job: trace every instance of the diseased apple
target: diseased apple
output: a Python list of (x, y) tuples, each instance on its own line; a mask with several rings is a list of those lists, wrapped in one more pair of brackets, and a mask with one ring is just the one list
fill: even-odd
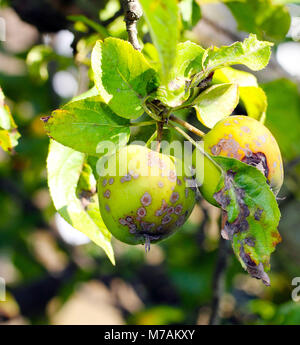
[[(275, 139), (269, 130), (260, 122), (248, 116), (230, 116), (218, 122), (213, 129), (204, 136), (204, 150), (209, 154), (213, 156), (224, 156), (234, 158), (253, 166), (259, 169), (265, 176), (274, 194), (277, 195), (282, 185), (284, 176), (282, 160), (280, 150)], [(219, 206), (213, 196), (217, 187), (221, 173), (211, 161), (205, 157), (202, 161), (203, 166), (199, 165), (203, 171), (204, 178), (200, 190), (205, 199), (214, 205)], [(196, 159), (201, 162), (201, 152), (196, 149), (193, 154), (193, 164), (195, 165)]]
[(171, 235), (185, 223), (194, 207), (196, 196), (196, 190), (187, 186), (187, 178), (180, 172), (184, 171), (176, 158), (155, 152), (145, 147), (136, 145), (128, 145), (109, 157), (105, 165), (107, 169), (104, 173), (104, 167), (98, 182), (98, 191), (100, 210), (104, 223), (112, 234), (121, 241), (130, 244), (148, 244), (159, 241)]

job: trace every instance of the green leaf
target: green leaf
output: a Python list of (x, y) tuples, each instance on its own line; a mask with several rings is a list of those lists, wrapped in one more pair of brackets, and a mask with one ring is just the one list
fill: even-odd
[(293, 159), (300, 155), (300, 97), (297, 85), (289, 80), (285, 79), (280, 79), (278, 80), (261, 85), (267, 96), (268, 100), (268, 105), (266, 125), (271, 131), (278, 141), (279, 145), (284, 156), (288, 160)]
[(159, 55), (157, 50), (153, 44), (148, 42), (144, 44), (142, 52), (145, 57), (152, 67), (156, 69), (154, 70), (160, 71), (161, 66), (160, 65)]
[[(110, 237), (110, 233), (107, 229), (101, 217), (96, 189), (96, 181), (94, 176), (92, 167), (88, 164), (85, 161), (82, 166), (82, 170), (80, 176), (76, 190), (76, 196), (81, 202), (83, 206), (85, 211), (91, 218), (97, 226), (101, 229), (103, 229), (104, 233)], [(114, 260), (112, 262), (114, 265)]]
[(180, 105), (189, 98), (189, 93), (187, 89), (187, 84), (189, 84), (192, 75), (198, 72), (198, 67), (202, 62), (202, 58), (205, 51), (203, 48), (196, 44), (189, 41), (177, 44), (176, 57), (175, 62), (170, 73), (170, 79), (169, 84), (160, 86), (156, 92), (155, 96), (163, 103), (171, 107), (175, 107)]
[(196, 0), (182, 0), (179, 4), (183, 25), (186, 30), (190, 30), (198, 23), (201, 18), (201, 9), (199, 5)]
[(200, 122), (209, 128), (213, 128), (217, 122), (230, 115), (236, 107), (239, 101), (239, 95), (238, 88), (237, 84), (218, 84), (210, 87), (203, 92), (193, 101), (194, 107), (196, 111), (197, 116)]
[(9, 107), (5, 104), (4, 100), (5, 98), (1, 88), (0, 89), (0, 145), (4, 151), (12, 151), (14, 147), (18, 144), (18, 140), (20, 136), (19, 132), (17, 131), (17, 127), (11, 114)]
[(190, 41), (186, 41), (177, 45), (176, 58), (174, 66), (171, 75), (174, 79), (178, 74), (190, 79), (193, 74), (197, 72), (199, 64), (202, 64), (203, 54), (204, 56), (205, 51), (202, 47)]
[(90, 204), (93, 206), (88, 206), (87, 211), (85, 208), (86, 205), (77, 197), (76, 192), (77, 186), (81, 173), (85, 159), (85, 155), (70, 148), (68, 148), (54, 141), (51, 140), (47, 162), (48, 177), (48, 181), (50, 192), (55, 208), (66, 221), (75, 228), (83, 233), (104, 250), (112, 263), (115, 264), (113, 249), (110, 242), (112, 236), (105, 226), (102, 220), (98, 209), (98, 205), (96, 199)]
[(281, 5), (275, 5), (273, 0), (246, 0), (242, 2), (233, 1), (226, 4), (231, 11), (237, 22), (239, 30), (254, 33), (261, 39), (276, 40), (283, 40), (288, 32), (291, 20), (288, 9)]
[(217, 70), (214, 73), (212, 82), (215, 84), (226, 83), (234, 83), (238, 84), (239, 87), (248, 87), (250, 86), (257, 87), (258, 85), (256, 77), (252, 74), (248, 72), (242, 71), (229, 67), (225, 67)]
[(259, 87), (240, 87), (239, 89), (240, 93), (240, 97), (244, 105), (247, 112), (248, 116), (252, 117), (261, 122), (264, 123), (266, 118), (266, 112), (268, 104), (266, 95), (264, 91)]
[(85, 92), (81, 93), (81, 94), (74, 97), (73, 97), (71, 101), (67, 103), (67, 104), (78, 101), (83, 100), (87, 98), (99, 96), (100, 98), (99, 93), (96, 87), (97, 86), (93, 86), (92, 88)]
[(244, 42), (237, 42), (229, 46), (225, 46), (218, 48), (209, 49), (207, 58), (204, 64), (206, 69), (208, 69), (211, 71), (222, 66), (237, 64), (241, 64), (245, 65), (252, 70), (257, 71), (263, 69), (268, 64), (271, 54), (271, 49), (272, 43), (268, 42), (262, 41), (257, 40), (256, 35), (250, 34), (249, 37), (244, 40)]
[(235, 159), (224, 157), (214, 157), (217, 163), (223, 168), (225, 173), (220, 182), (214, 195), (215, 200), (221, 205), (222, 209), (226, 212), (225, 225), (222, 231), (222, 236), (232, 242), (234, 252), (245, 269), (255, 278), (262, 279), (265, 285), (270, 285), (270, 280), (265, 271), (268, 271), (270, 267), (270, 256), (281, 239), (277, 229), (280, 218), (280, 212), (275, 197), (268, 184), (265, 177), (257, 168), (250, 166)]
[(179, 13), (179, 8), (176, 0), (140, 0), (146, 20), (148, 25), (152, 40), (157, 49), (158, 50), (162, 68), (162, 79), (166, 84), (169, 79), (169, 73), (175, 60), (176, 52), (176, 46), (179, 39), (179, 30), (180, 26)]
[(99, 147), (104, 141), (109, 141), (117, 145), (120, 139), (123, 141), (128, 142), (130, 134), (129, 120), (120, 117), (113, 113), (109, 106), (102, 102), (100, 97), (96, 96), (83, 99), (66, 104), (61, 110), (54, 111), (50, 117), (43, 118), (45, 124), (45, 128), (48, 134), (54, 139), (63, 145), (68, 146), (78, 151), (92, 155), (97, 155)]
[(157, 73), (149, 64), (141, 52), (134, 49), (130, 43), (116, 38), (107, 38), (106, 40), (97, 42), (92, 53), (92, 67), (94, 74), (95, 83), (99, 91), (102, 98), (116, 114), (122, 117), (130, 119), (135, 119), (143, 114), (143, 99), (158, 87), (158, 77)]
[(258, 85), (256, 77), (250, 73), (233, 69), (229, 67), (225, 67), (214, 72), (213, 81), (214, 84), (227, 83), (238, 83), (239, 89), (240, 99), (244, 105), (247, 112), (248, 116), (252, 117), (262, 122), (266, 121), (265, 120), (267, 107), (267, 98), (264, 92)]
[(256, 71), (263, 69), (268, 64), (271, 54), (271, 49), (272, 43), (258, 40), (254, 34), (250, 34), (243, 42), (237, 42), (229, 46), (225, 46), (218, 48), (217, 47), (209, 48), (204, 55), (202, 66), (198, 65), (198, 75), (194, 79), (193, 86), (197, 85), (200, 81), (204, 79), (212, 72), (219, 68), (220, 68), (232, 65), (241, 64), (246, 66), (250, 69)]

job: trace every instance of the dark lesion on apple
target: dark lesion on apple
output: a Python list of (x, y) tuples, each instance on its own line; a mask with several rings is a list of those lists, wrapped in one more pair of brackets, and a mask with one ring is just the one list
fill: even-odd
[(260, 152), (255, 153), (253, 152), (249, 152), (241, 161), (251, 166), (255, 167), (264, 174), (265, 177), (268, 178), (269, 172), (269, 168), (267, 163), (267, 159), (264, 153)]

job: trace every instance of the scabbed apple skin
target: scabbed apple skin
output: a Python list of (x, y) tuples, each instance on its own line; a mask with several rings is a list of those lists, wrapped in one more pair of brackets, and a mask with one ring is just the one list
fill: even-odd
[[(207, 153), (213, 156), (223, 156), (237, 159), (251, 165), (255, 165), (256, 161), (262, 160), (260, 164), (256, 166), (264, 173), (274, 194), (277, 195), (282, 185), (284, 176), (281, 153), (277, 143), (271, 132), (260, 122), (248, 116), (230, 116), (218, 122), (213, 129), (204, 136), (204, 148)], [(204, 165), (202, 168), (204, 173), (203, 183), (200, 190), (205, 199), (214, 205), (218, 206), (213, 196), (218, 184), (220, 173), (216, 167), (206, 157), (202, 161)], [(196, 155), (202, 154), (195, 150), (193, 154), (193, 162), (195, 162)]]
[[(130, 145), (123, 148), (109, 158), (106, 165), (108, 172), (99, 178), (98, 185), (99, 206), (102, 218), (109, 231), (119, 240), (132, 245), (143, 244), (148, 240), (154, 243), (166, 238), (172, 234), (185, 223), (194, 207), (197, 192), (192, 188), (187, 187), (186, 178), (181, 172), (183, 171), (178, 159), (155, 152), (145, 147), (137, 145)], [(120, 165), (123, 171), (119, 171)]]

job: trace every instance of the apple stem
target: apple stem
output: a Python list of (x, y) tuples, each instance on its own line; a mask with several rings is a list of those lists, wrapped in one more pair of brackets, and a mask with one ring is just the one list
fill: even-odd
[(204, 156), (212, 162), (220, 171), (223, 175), (223, 170), (221, 166), (203, 149), (204, 148), (200, 146), (198, 142), (197, 142), (186, 133), (185, 131), (178, 127), (173, 125), (172, 123), (167, 124), (183, 136), (195, 146), (202, 154)]
[(169, 117), (169, 120), (174, 122), (182, 126), (187, 129), (191, 132), (195, 134), (200, 137), (202, 137), (206, 134), (200, 130), (187, 122), (177, 117), (173, 114), (172, 113)]
[(156, 123), (157, 129), (157, 144), (156, 151), (159, 152), (160, 152), (162, 137), (163, 139), (163, 131), (164, 123), (162, 122), (158, 122)]
[(151, 243), (150, 238), (148, 235), (144, 235), (145, 239), (145, 251), (146, 253), (150, 252)]
[(146, 148), (147, 147), (149, 148), (151, 144), (157, 137), (157, 130), (155, 130), (155, 131), (149, 139), (146, 144)]
[(155, 125), (156, 123), (156, 121), (146, 121), (142, 122), (130, 123), (130, 127), (139, 127), (146, 126)]

